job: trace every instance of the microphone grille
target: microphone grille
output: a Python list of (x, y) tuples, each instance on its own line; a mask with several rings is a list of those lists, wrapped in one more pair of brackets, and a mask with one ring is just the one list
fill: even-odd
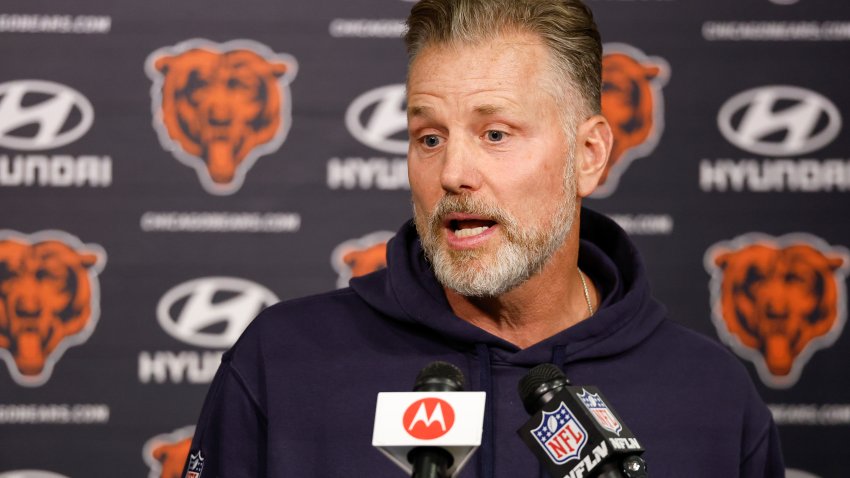
[(551, 389), (553, 384), (557, 387), (556, 381), (562, 386), (569, 383), (562, 371), (555, 365), (549, 363), (538, 365), (531, 369), (520, 381), (518, 385), (518, 392), (527, 409), (529, 404), (539, 399), (538, 395), (545, 393)]
[(429, 364), (422, 369), (418, 375), (415, 382), (414, 391), (459, 391), (465, 389), (465, 381), (463, 373), (459, 368), (450, 363), (442, 361), (436, 361)]

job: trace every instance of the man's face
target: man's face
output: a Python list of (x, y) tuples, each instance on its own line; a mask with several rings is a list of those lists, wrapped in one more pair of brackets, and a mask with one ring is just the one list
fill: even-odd
[(548, 92), (554, 85), (547, 75), (548, 53), (532, 34), (511, 34), (474, 45), (428, 47), (421, 51), (411, 66), (408, 83), (409, 171), (416, 226), (426, 253), (441, 284), (467, 296), (492, 297), (508, 291), (538, 272), (565, 240), (575, 215), (576, 195), (571, 149), (556, 102)]

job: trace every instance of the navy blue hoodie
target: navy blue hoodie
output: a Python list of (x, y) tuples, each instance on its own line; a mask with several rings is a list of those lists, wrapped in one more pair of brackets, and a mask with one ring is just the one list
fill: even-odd
[(512, 478), (545, 476), (535, 457), (515, 432), (528, 418), (517, 393), (517, 383), (534, 365), (551, 362), (561, 367), (574, 384), (597, 385), (645, 447), (650, 476), (684, 478), (783, 477), (784, 471), (776, 427), (741, 363), (718, 344), (667, 319), (665, 308), (652, 298), (642, 261), (624, 232), (606, 217), (583, 209), (581, 220), (579, 266), (598, 286), (602, 302), (596, 315), (524, 350), (455, 316), (423, 255), (414, 227), (408, 222), (388, 244), (388, 269), (352, 280), (350, 288), (276, 304), (263, 312), (225, 355), (205, 401), (192, 446), (194, 456), (200, 450), (204, 460), (201, 477), (401, 477), (405, 474), (371, 445), (376, 394), (383, 391), (409, 391), (419, 370), (436, 359), (459, 365), (468, 379), (467, 389), (487, 391), (483, 445), (457, 478)]

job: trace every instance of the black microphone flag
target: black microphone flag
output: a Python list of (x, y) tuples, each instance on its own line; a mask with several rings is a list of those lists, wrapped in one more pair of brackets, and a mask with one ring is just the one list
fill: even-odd
[(557, 478), (610, 477), (646, 477), (646, 467), (640, 456), (644, 450), (632, 432), (625, 426), (617, 413), (609, 406), (609, 402), (595, 386), (571, 386), (560, 370), (552, 364), (544, 364), (534, 368), (520, 383), (519, 389), (525, 408), (533, 417), (517, 431), (520, 437), (546, 467), (552, 476)]

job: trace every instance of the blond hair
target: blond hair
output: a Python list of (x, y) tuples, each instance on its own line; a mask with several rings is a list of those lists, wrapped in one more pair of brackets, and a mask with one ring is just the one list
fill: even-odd
[[(552, 85), (546, 88), (562, 106), (564, 119), (574, 127), (577, 120), (576, 113), (587, 117), (600, 112), (601, 82), (601, 40), (591, 11), (579, 0), (421, 0), (412, 9), (407, 21), (407, 31), (404, 38), (411, 64), (424, 47), (457, 44), (473, 44), (506, 34), (529, 32), (537, 35), (550, 54), (551, 60), (549, 66)], [(569, 105), (580, 105), (580, 110), (566, 115)]]

